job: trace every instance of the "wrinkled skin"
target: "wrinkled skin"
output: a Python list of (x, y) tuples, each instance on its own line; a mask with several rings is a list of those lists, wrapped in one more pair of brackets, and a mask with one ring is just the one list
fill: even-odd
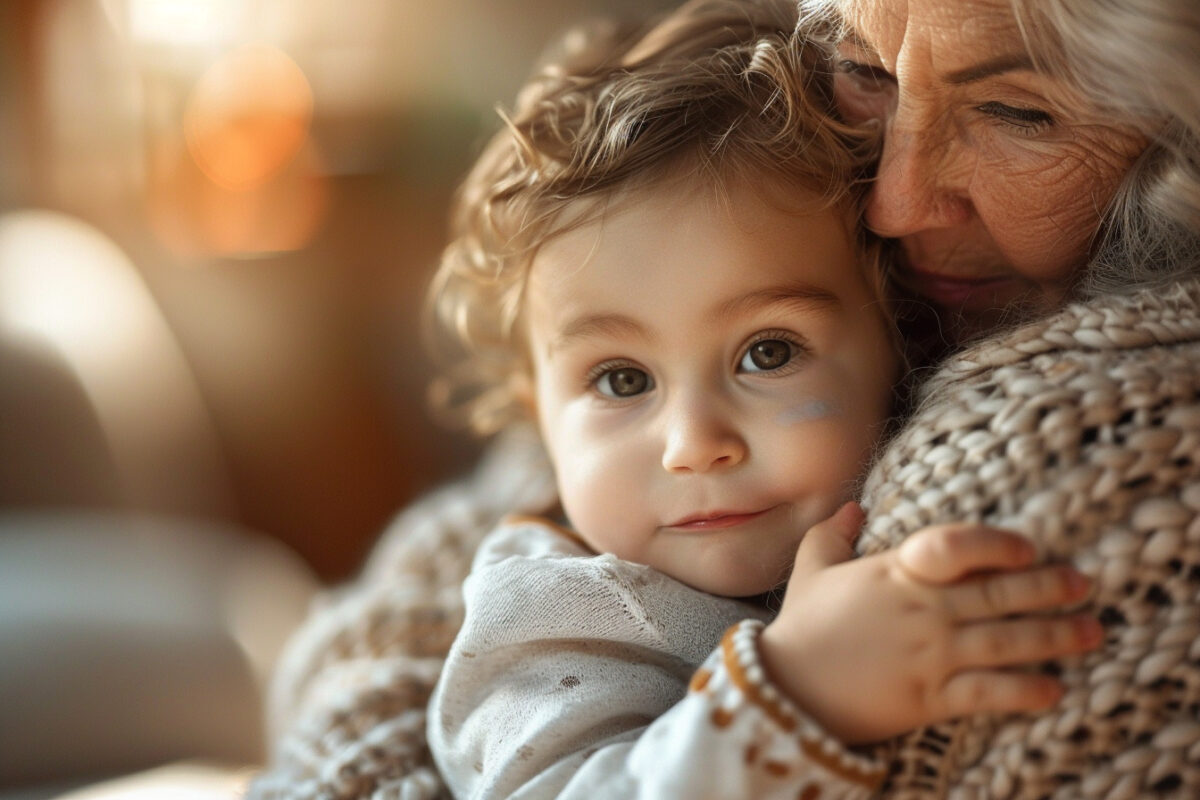
[(882, 120), (885, 134), (879, 173), (866, 210), (867, 224), (878, 233), (901, 241), (901, 281), (936, 306), (943, 321), (959, 325), (959, 336), (991, 328), (1014, 303), (1034, 313), (1060, 305), (1084, 267), (1105, 210), (1125, 174), (1146, 144), (1141, 134), (1090, 105), (1072, 86), (1034, 70), (1007, 0), (847, 0), (843, 9), (854, 33), (839, 45), (836, 85), (841, 111), (854, 121)]

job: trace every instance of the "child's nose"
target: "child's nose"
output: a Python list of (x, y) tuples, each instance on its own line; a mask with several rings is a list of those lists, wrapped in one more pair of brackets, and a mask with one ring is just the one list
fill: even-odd
[(727, 416), (712, 408), (701, 406), (678, 410), (669, 423), (662, 461), (664, 469), (671, 473), (704, 473), (717, 469), (728, 469), (744, 461), (748, 453), (747, 443), (737, 428)]

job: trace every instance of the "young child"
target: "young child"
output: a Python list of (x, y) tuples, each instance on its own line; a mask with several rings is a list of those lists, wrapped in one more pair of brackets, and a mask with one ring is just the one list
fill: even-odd
[[(1009, 668), (1089, 649), (1101, 638), (1094, 620), (1070, 616), (1011, 616), (1080, 601), (1088, 586), (1069, 568), (1030, 568), (1033, 550), (1019, 537), (965, 528), (914, 538), (895, 551), (849, 561), (862, 512), (847, 502), (887, 422), (901, 362), (883, 298), (879, 251), (859, 233), (857, 207), (873, 148), (870, 138), (835, 122), (824, 54), (799, 36), (793, 0), (695, 0), (639, 35), (577, 35), (522, 93), (506, 128), (490, 143), (461, 192), (451, 243), (432, 291), (433, 309), (462, 345), (445, 397), (462, 397), (477, 429), (491, 430), (525, 416), (535, 420), (555, 470), (565, 521), (513, 517), (485, 540), (465, 587), (467, 615), (430, 706), (428, 742), (455, 797), (831, 798), (869, 795), (884, 777), (882, 764), (847, 749), (966, 712), (1035, 710), (1058, 700), (1058, 684), (1048, 675)], [(780, 611), (769, 605), (786, 585)]]

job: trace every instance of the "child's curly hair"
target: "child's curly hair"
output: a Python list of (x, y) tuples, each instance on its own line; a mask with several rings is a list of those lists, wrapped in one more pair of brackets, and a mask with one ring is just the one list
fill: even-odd
[(501, 114), (505, 124), (486, 147), (458, 193), (451, 217), (451, 238), (430, 289), (427, 326), (433, 334), (451, 334), (430, 340), (447, 366), (431, 388), (431, 404), (445, 417), (487, 435), (522, 415), (516, 385), (530, 370), (517, 324), (526, 277), (539, 246), (554, 236), (593, 219), (603, 203), (579, 205), (581, 198), (602, 200), (622, 189), (650, 184), (687, 167), (694, 175), (719, 188), (742, 178), (761, 184), (764, 177), (819, 193), (828, 203), (857, 208), (878, 149), (875, 135), (839, 123), (833, 108), (831, 53), (797, 27), (796, 0), (692, 0), (652, 25), (633, 32), (608, 23), (570, 32), (520, 93), (513, 111)]

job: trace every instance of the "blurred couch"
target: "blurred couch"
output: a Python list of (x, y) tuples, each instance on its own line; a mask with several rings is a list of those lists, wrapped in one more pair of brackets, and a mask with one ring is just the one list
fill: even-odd
[(217, 433), (189, 364), (142, 280), (126, 257), (94, 229), (61, 213), (26, 211), (0, 215), (0, 597), (0, 800), (41, 800), (82, 785), (187, 759), (243, 767), (263, 760), (262, 685), (283, 642), (303, 616), (318, 583), (308, 565), (276, 539), (227, 521), (235, 512)]
[(304, 614), (318, 584), (307, 566), (278, 543), (232, 526), (179, 518), (111, 513), (0, 513), (0, 763), (1, 800), (40, 800), (100, 780), (185, 760), (237, 767), (259, 764), (263, 760), (262, 685), (285, 639)]

